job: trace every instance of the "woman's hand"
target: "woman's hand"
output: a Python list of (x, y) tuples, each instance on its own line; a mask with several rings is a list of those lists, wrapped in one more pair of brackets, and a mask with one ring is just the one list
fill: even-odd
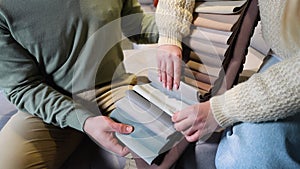
[(163, 45), (158, 47), (157, 59), (158, 67), (158, 73), (159, 79), (162, 83), (164, 87), (170, 90), (179, 88), (181, 72), (182, 52), (180, 48), (178, 46), (174, 45)]
[(175, 113), (172, 117), (172, 121), (175, 123), (174, 126), (176, 130), (182, 132), (185, 137), (189, 142), (193, 142), (198, 140), (202, 138), (203, 137), (208, 138), (214, 131), (220, 127), (211, 112), (210, 106), (210, 102), (208, 100), (207, 102), (199, 103), (188, 107), (180, 111)]
[(84, 131), (97, 143), (101, 145), (107, 149), (119, 155), (124, 156), (128, 154), (130, 150), (126, 147), (121, 146), (118, 142), (117, 138), (115, 138), (114, 133), (116, 132), (124, 134), (128, 134), (132, 132), (134, 127), (120, 123), (117, 123), (108, 117), (104, 116), (97, 116), (95, 117), (91, 117), (86, 120), (84, 126)]

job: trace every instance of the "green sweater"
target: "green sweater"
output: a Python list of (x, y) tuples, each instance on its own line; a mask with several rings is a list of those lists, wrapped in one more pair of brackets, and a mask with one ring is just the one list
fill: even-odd
[(111, 81), (113, 76), (117, 77), (125, 72), (124, 67), (122, 64), (123, 56), (120, 42), (122, 39), (122, 33), (137, 43), (153, 43), (157, 41), (158, 37), (157, 30), (152, 16), (143, 15), (139, 3), (135, 0), (81, 0), (77, 1), (69, 0), (38, 0), (40, 1), (32, 0), (22, 1), (0, 0), (0, 86), (9, 100), (21, 110), (42, 118), (46, 122), (62, 127), (69, 126), (82, 131), (84, 122), (89, 116), (95, 116), (95, 112), (91, 112), (79, 103), (76, 103), (72, 97), (73, 94)]

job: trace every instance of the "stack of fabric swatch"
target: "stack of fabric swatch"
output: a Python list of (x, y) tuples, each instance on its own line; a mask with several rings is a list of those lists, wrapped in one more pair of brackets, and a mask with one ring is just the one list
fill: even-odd
[[(243, 0), (236, 0), (232, 1), (228, 0), (222, 1), (213, 1), (197, 0), (194, 11), (194, 17), (191, 28), (191, 34), (183, 40), (183, 45), (185, 50), (184, 55), (185, 62), (184, 71), (184, 81), (189, 84), (198, 88), (200, 92), (203, 96), (211, 92), (216, 83), (216, 80), (225, 75), (227, 70), (224, 62), (230, 62), (233, 54), (233, 48), (236, 42), (237, 37), (241, 30), (241, 25), (243, 24), (244, 18), (248, 11), (251, 1)], [(242, 57), (246, 56), (248, 51), (246, 51), (249, 46), (245, 46), (240, 48), (245, 51)], [(250, 38), (248, 35), (246, 38), (250, 42)], [(254, 25), (252, 30), (254, 30)]]

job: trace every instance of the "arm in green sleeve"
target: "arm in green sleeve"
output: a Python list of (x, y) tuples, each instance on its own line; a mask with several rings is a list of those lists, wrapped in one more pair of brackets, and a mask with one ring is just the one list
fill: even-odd
[(129, 38), (132, 41), (140, 44), (157, 43), (159, 35), (158, 34), (158, 30), (155, 23), (154, 14), (148, 13), (150, 14), (144, 14), (142, 10), (140, 5), (137, 0), (125, 0), (122, 12), (122, 16), (121, 20), (122, 26), (122, 30), (125, 36)]
[(61, 127), (65, 127), (69, 126), (78, 130), (82, 131), (82, 127), (84, 122), (87, 117), (93, 116), (93, 114), (69, 97), (60, 93), (52, 87), (45, 83), (46, 81), (45, 76), (40, 72), (37, 60), (13, 38), (6, 24), (0, 23), (0, 85), (9, 101), (13, 103), (20, 110), (39, 117), (44, 121)]

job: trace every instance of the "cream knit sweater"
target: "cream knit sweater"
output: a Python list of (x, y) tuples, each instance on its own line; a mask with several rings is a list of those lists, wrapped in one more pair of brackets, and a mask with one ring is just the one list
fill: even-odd
[(176, 45), (181, 48), (181, 44), (182, 38), (188, 35), (190, 31), (190, 27), (192, 19), (193, 19), (192, 15), (193, 7), (194, 9), (195, 0), (160, 0), (157, 7), (156, 12), (156, 23), (158, 27), (159, 33), (159, 38), (160, 36), (158, 43), (159, 45), (170, 44)]
[[(271, 67), (263, 73), (255, 74), (247, 81), (236, 86), (222, 95), (213, 97), (210, 101), (212, 112), (216, 120), (222, 127), (226, 127), (232, 125), (237, 122), (253, 122), (272, 121), (285, 118), (300, 112), (300, 48), (294, 44), (285, 44), (281, 36), (281, 20), (284, 8), (285, 0), (259, 0), (259, 5), (261, 14), (262, 28), (263, 35), (265, 39), (269, 44), (275, 53), (281, 57), (283, 61)], [(163, 35), (169, 35), (162, 38), (161, 43), (171, 42), (177, 37), (170, 35), (181, 34), (180, 38), (188, 32), (188, 26), (181, 27), (180, 26), (185, 23), (176, 23), (180, 20), (178, 19), (166, 22), (164, 17), (156, 18), (159, 29)], [(190, 13), (186, 12), (192, 8), (190, 6), (186, 8), (185, 4), (192, 5), (194, 4), (188, 0), (177, 0), (176, 4), (170, 0), (162, 0), (161, 6), (157, 12), (162, 13), (172, 13), (167, 10), (171, 10), (175, 14), (187, 14), (181, 18), (189, 18)], [(176, 28), (178, 32), (174, 32), (175, 28), (170, 28), (178, 26), (181, 28)], [(174, 12), (175, 10), (183, 11), (185, 12)], [(165, 40), (169, 38), (173, 40)], [(181, 6), (175, 6), (179, 4)], [(177, 40), (182, 40), (178, 38)]]

